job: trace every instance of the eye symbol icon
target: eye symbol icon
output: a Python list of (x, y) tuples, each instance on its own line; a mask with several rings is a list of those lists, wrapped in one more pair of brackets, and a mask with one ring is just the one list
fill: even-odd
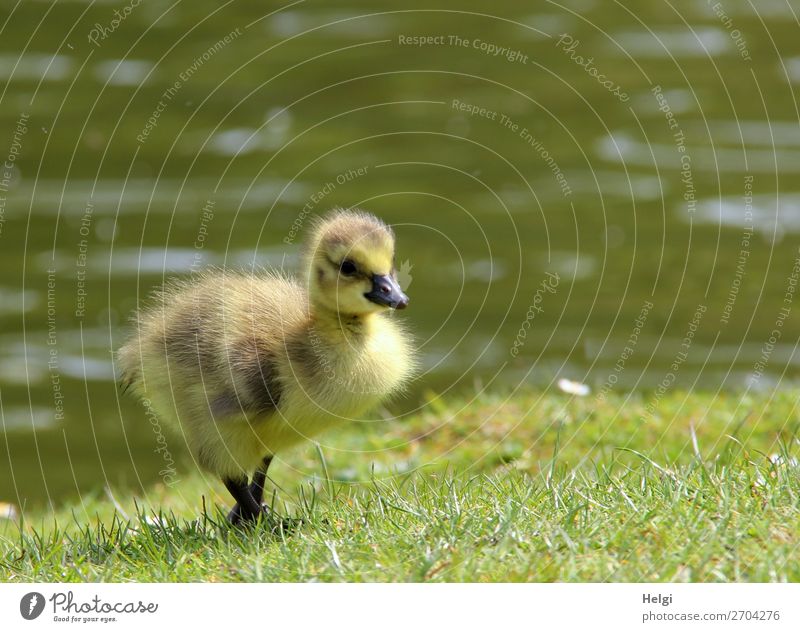
[(23, 618), (27, 620), (31, 620), (35, 619), (41, 615), (45, 606), (45, 600), (43, 594), (36, 592), (32, 592), (23, 596), (20, 602), (20, 612)]

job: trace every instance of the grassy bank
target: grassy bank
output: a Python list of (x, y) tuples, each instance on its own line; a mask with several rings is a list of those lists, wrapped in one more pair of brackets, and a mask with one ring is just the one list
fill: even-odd
[(419, 413), (399, 421), (355, 425), (342, 434), (326, 436), (322, 450), (309, 447), (276, 462), (271, 471), (274, 508), (299, 520), (290, 527), (264, 522), (247, 532), (226, 528), (221, 513), (229, 502), (218, 483), (184, 471), (177, 486), (156, 486), (136, 500), (123, 497), (122, 490), (111, 490), (47, 512), (27, 512), (23, 523), (0, 520), (0, 578), (4, 581), (216, 581), (399, 580), (422, 581), (800, 581), (800, 493), (797, 392), (748, 396), (671, 393), (661, 398), (653, 415), (650, 396), (610, 396), (604, 400), (529, 392), (446, 399), (432, 397)]

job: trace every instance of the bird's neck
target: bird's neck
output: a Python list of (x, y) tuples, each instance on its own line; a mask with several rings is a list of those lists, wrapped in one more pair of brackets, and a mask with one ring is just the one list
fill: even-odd
[(345, 342), (351, 345), (363, 341), (368, 338), (379, 318), (380, 314), (346, 314), (323, 309), (313, 310), (309, 323), (309, 327), (312, 332), (332, 343)]

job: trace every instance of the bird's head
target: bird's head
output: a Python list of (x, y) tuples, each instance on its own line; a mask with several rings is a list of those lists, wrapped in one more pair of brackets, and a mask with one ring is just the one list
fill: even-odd
[(397, 281), (394, 266), (395, 239), (391, 228), (371, 214), (362, 211), (337, 209), (315, 222), (306, 247), (306, 269), (310, 299), (312, 306), (347, 315), (364, 315), (388, 309), (404, 309), (409, 301)]

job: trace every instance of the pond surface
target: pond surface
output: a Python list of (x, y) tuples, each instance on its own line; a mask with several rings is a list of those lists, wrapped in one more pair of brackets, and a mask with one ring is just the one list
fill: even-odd
[(568, 0), (563, 2), (411, 3), (303, 2), (288, 3), (132, 2), (29, 2), (0, 9), (0, 156), (5, 164), (0, 174), (0, 413), (0, 498), (30, 505), (110, 484), (135, 488), (159, 479), (158, 438), (139, 404), (118, 394), (111, 355), (125, 335), (128, 316), (166, 277), (188, 275), (203, 267), (294, 266), (308, 215), (337, 206), (367, 207), (397, 228), (401, 274), (413, 302), (403, 317), (414, 331), (425, 370), (395, 413), (415, 408), (425, 392), (534, 385), (552, 388), (563, 378), (590, 385), (596, 397), (609, 389), (651, 392), (656, 415), (659, 390), (679, 388), (747, 390), (797, 382), (800, 306), (793, 297), (800, 266), (800, 131), (796, 92), (800, 79), (800, 20), (787, 0), (701, 2)]

